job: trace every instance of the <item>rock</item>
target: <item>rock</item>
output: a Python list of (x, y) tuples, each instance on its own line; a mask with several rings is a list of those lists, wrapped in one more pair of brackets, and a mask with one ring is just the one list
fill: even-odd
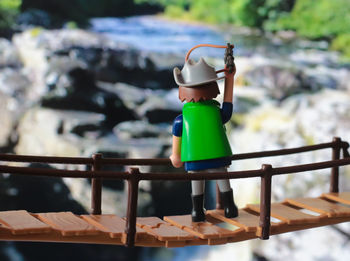
[[(50, 30), (31, 29), (21, 34), (15, 35), (14, 42), (18, 49), (21, 57), (25, 65), (35, 71), (38, 78), (37, 80), (42, 86), (45, 81), (45, 75), (49, 75), (56, 71), (52, 66), (57, 66), (56, 57), (65, 57), (64, 62), (68, 68), (73, 68), (72, 64), (81, 68), (90, 70), (93, 74), (96, 80), (108, 82), (124, 82), (144, 88), (157, 89), (169, 89), (174, 87), (172, 72), (172, 63), (179, 61), (175, 58), (166, 63), (159, 61), (159, 57), (151, 53), (141, 52), (124, 45), (119, 44), (103, 36), (103, 35), (76, 29)], [(58, 77), (50, 76), (50, 80), (59, 78)], [(52, 65), (50, 60), (53, 60)]]
[[(102, 127), (104, 120), (104, 115), (100, 114), (85, 112), (74, 111), (45, 109), (36, 107), (27, 111), (20, 121), (18, 127), (19, 140), (15, 150), (18, 154), (46, 155), (61, 156), (90, 156), (94, 153), (103, 151), (126, 157), (157, 157), (164, 156), (162, 153), (171, 141), (171, 133), (165, 130), (170, 126), (156, 127), (153, 129), (155, 137), (142, 138), (129, 137), (122, 131), (117, 131), (118, 137), (110, 133), (106, 135)], [(162, 131), (162, 135), (157, 135), (156, 131)], [(137, 121), (135, 125), (139, 124), (144, 125)], [(129, 128), (124, 127), (124, 132)], [(129, 125), (124, 122), (124, 126)], [(131, 123), (130, 128), (134, 127)]]
[(121, 83), (112, 84), (104, 82), (97, 82), (98, 88), (99, 88), (108, 92), (118, 95), (128, 109), (133, 110), (134, 110), (141, 104), (145, 101), (148, 96), (150, 92), (149, 90), (142, 89), (129, 84)]
[(178, 107), (178, 103), (170, 103), (167, 98), (163, 95), (153, 95), (148, 97), (146, 101), (136, 109), (136, 113), (143, 119), (147, 119), (151, 123), (160, 123), (165, 122), (170, 123), (181, 113), (181, 109)]
[(276, 66), (267, 65), (257, 67), (250, 71), (245, 74), (245, 80), (247, 85), (256, 86), (267, 89), (270, 96), (275, 99), (280, 100), (292, 95), (305, 91), (316, 90), (311, 87), (317, 87), (309, 84), (306, 85), (303, 80), (305, 77), (301, 71), (291, 69), (281, 68)]
[(340, 89), (342, 89), (350, 91), (350, 70), (344, 68), (339, 70), (338, 69), (335, 73), (334, 71), (336, 79), (339, 79), (340, 87)]
[(55, 109), (87, 111), (104, 114), (106, 116), (104, 124), (106, 129), (110, 129), (119, 122), (135, 119), (133, 112), (126, 108), (123, 103), (117, 95), (106, 91), (102, 89), (98, 89), (92, 74), (88, 71), (80, 68), (76, 68), (68, 72), (67, 76), (61, 76), (60, 79), (65, 79), (62, 81), (58, 81), (57, 84), (52, 86), (51, 90), (42, 100), (42, 106)]
[[(88, 146), (81, 137), (73, 133), (78, 126), (90, 124), (90, 125), (99, 126), (104, 119), (103, 115), (84, 112), (64, 111), (36, 108), (33, 108), (26, 112), (26, 113), (20, 121), (18, 128), (19, 141), (15, 149), (16, 153), (21, 154), (46, 155), (61, 156), (80, 156), (84, 150), (84, 146)], [(86, 137), (97, 137), (100, 135), (98, 131), (94, 131), (90, 133), (88, 131), (79, 135)]]
[(11, 42), (6, 39), (2, 38), (0, 40), (0, 68), (5, 67), (7, 67), (18, 68), (22, 66), (18, 53), (16, 49)]
[(12, 136), (16, 121), (15, 117), (16, 113), (16, 108), (17, 104), (16, 100), (12, 98), (0, 91), (0, 120), (1, 124), (0, 133), (0, 148), (4, 147), (10, 144), (11, 142), (11, 136)]
[(38, 48), (38, 43), (34, 42), (33, 39), (36, 39), (38, 34), (40, 34), (41, 30), (37, 28), (22, 34), (15, 34), (13, 38), (13, 42), (18, 52), (20, 59), (29, 75), (31, 75), (32, 79), (32, 87), (30, 92), (32, 100), (39, 100), (41, 96), (45, 94), (47, 89), (46, 89), (44, 77), (47, 70), (46, 54), (45, 50)]
[[(99, 49), (100, 48), (105, 49), (112, 48), (121, 48), (122, 46), (110, 40), (102, 35), (79, 29), (71, 29), (49, 30), (42, 29), (34, 28), (15, 35), (13, 40), (16, 46), (22, 51), (29, 51), (35, 49), (40, 49), (46, 51), (46, 53), (52, 53), (65, 50), (67, 52), (71, 48), (75, 46), (78, 48), (95, 48)], [(32, 65), (29, 60), (25, 61)]]
[(123, 122), (115, 126), (113, 130), (116, 136), (115, 136), (118, 141), (123, 143), (128, 144), (128, 151), (126, 156), (132, 158), (148, 158), (169, 157), (163, 153), (167, 147), (171, 146), (171, 125), (167, 124), (158, 124), (158, 125), (147, 123), (143, 121), (132, 121), (130, 122)]
[(137, 116), (138, 119), (146, 120), (150, 123), (155, 124), (161, 123), (165, 123), (170, 124), (181, 112), (182, 108), (182, 104), (178, 98), (178, 89), (173, 89), (169, 91), (165, 90), (157, 90), (137, 88), (137, 87), (128, 84), (118, 83), (113, 85), (108, 83), (99, 82), (98, 84), (99, 88), (112, 93), (117, 94), (123, 101), (128, 109), (133, 110)]
[[(321, 66), (332, 67), (336, 66), (339, 62), (339, 53), (327, 51), (328, 47), (328, 43), (327, 42), (323, 42), (326, 46), (308, 46), (304, 45), (303, 47), (310, 48), (308, 49), (300, 49), (296, 50), (290, 54), (290, 59), (295, 63), (310, 67), (318, 66), (323, 65)], [(308, 42), (303, 42), (307, 44), (313, 43), (310, 41)], [(315, 48), (322, 48), (325, 50), (318, 50)], [(303, 41), (299, 41), (300, 44)], [(319, 42), (321, 45), (322, 45), (322, 42)]]
[(115, 126), (114, 131), (114, 132), (119, 139), (127, 140), (129, 139), (140, 138), (161, 137), (159, 138), (166, 136), (165, 137), (169, 138), (171, 132), (170, 128), (172, 127), (169, 125), (158, 125), (152, 124), (142, 121), (130, 121), (128, 122), (123, 122)]
[(18, 69), (12, 69), (8, 67), (0, 71), (0, 90), (8, 95), (17, 99), (22, 103), (29, 104), (34, 101), (30, 101), (30, 96), (31, 82), (24, 70)]
[(51, 56), (48, 60), (48, 69), (45, 76), (45, 82), (49, 89), (50, 90), (57, 87), (62, 87), (64, 88), (69, 86), (69, 80), (67, 74), (71, 71), (75, 69), (86, 68), (87, 66), (86, 64), (79, 60), (74, 59), (69, 56)]

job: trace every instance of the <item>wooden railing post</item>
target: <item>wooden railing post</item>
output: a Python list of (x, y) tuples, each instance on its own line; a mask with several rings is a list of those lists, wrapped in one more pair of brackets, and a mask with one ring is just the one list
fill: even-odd
[(348, 158), (350, 157), (349, 150), (348, 151), (349, 147), (349, 143), (347, 142), (343, 142), (343, 148), (342, 146), (343, 152), (343, 156), (344, 158)]
[(126, 242), (126, 246), (129, 247), (133, 247), (135, 243), (136, 227), (137, 210), (138, 192), (139, 179), (138, 174), (140, 173), (138, 168), (131, 168), (129, 172), (130, 173), (130, 177), (128, 180), (128, 203), (127, 208), (126, 227), (125, 231), (127, 235)]
[[(102, 189), (102, 179), (100, 178), (92, 178), (91, 189), (91, 213), (95, 215), (99, 215), (102, 213), (101, 209)], [(93, 161), (92, 170), (95, 171), (101, 170), (101, 164), (100, 159), (102, 158), (102, 154), (98, 153), (95, 154), (94, 153), (92, 157)]]
[[(330, 192), (338, 193), (339, 191), (339, 166), (336, 167), (333, 167), (331, 171)], [(340, 158), (341, 143), (341, 139), (338, 137), (334, 137), (333, 139), (332, 156), (332, 160), (339, 160)]]
[(270, 229), (271, 223), (270, 225), (271, 205), (271, 190), (272, 170), (272, 166), (267, 164), (263, 164), (265, 165), (262, 165), (262, 169), (264, 172), (262, 176), (261, 177), (261, 182), (260, 203), (260, 220), (259, 225), (261, 229), (261, 234), (260, 238), (265, 240), (269, 239), (270, 233)]

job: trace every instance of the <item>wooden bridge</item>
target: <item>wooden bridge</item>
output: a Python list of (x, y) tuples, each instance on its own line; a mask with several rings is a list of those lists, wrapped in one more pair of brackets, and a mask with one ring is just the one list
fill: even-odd
[[(90, 215), (76, 215), (70, 212), (40, 213), (29, 213), (25, 210), (7, 211), (0, 212), (0, 240), (55, 242), (64, 242), (110, 244), (133, 246), (172, 247), (180, 247), (192, 245), (215, 245), (241, 241), (256, 238), (267, 239), (271, 235), (346, 222), (350, 221), (350, 192), (339, 192), (339, 166), (350, 165), (349, 144), (335, 137), (332, 142), (290, 149), (239, 154), (233, 156), (233, 160), (239, 160), (253, 158), (284, 155), (324, 149), (332, 149), (332, 159), (328, 161), (275, 168), (265, 163), (261, 169), (220, 173), (203, 173), (196, 175), (189, 175), (185, 173), (141, 173), (138, 168), (132, 168), (126, 172), (101, 171), (103, 165), (169, 165), (170, 161), (166, 159), (127, 159), (103, 158), (101, 154), (96, 154), (91, 158), (49, 157), (0, 154), (0, 162), (10, 162), (72, 164), (91, 165), (91, 170), (85, 171), (51, 169), (11, 166), (4, 164), (0, 164), (0, 173), (4, 173), (37, 176), (50, 176), (68, 178), (92, 178), (92, 211)], [(244, 208), (239, 210), (239, 216), (235, 218), (226, 218), (220, 205), (220, 200), (217, 196), (217, 209), (207, 211), (206, 216), (207, 222), (192, 223), (190, 215), (174, 216), (167, 216), (162, 219), (155, 217), (137, 217), (138, 184), (140, 180), (196, 180), (201, 179), (212, 180), (228, 178), (232, 179), (261, 177), (260, 205), (249, 204)], [(304, 172), (327, 168), (331, 168), (330, 192), (322, 194), (317, 198), (302, 198), (288, 199), (279, 203), (271, 203), (271, 181), (273, 176), (287, 174)], [(128, 181), (128, 206), (127, 213), (124, 218), (108, 214), (101, 214), (102, 179), (122, 179)], [(342, 150), (343, 158), (339, 158)]]

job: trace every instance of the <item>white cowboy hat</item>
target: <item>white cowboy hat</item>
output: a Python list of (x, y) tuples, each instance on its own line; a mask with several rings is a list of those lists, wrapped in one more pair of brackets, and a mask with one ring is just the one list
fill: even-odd
[(211, 82), (224, 78), (226, 76), (218, 77), (216, 73), (215, 68), (207, 64), (203, 58), (201, 58), (197, 63), (190, 59), (186, 61), (184, 66), (180, 72), (179, 68), (175, 67), (173, 71), (175, 81), (179, 86), (188, 87), (192, 87)]

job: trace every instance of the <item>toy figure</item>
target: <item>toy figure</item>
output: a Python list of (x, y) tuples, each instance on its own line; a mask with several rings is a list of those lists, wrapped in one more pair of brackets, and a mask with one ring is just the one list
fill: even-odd
[[(199, 172), (225, 172), (231, 163), (232, 152), (228, 140), (226, 136), (224, 124), (230, 120), (232, 114), (233, 84), (236, 70), (232, 53), (233, 46), (229, 44), (227, 46), (199, 45), (194, 47), (188, 52), (183, 69), (174, 68), (174, 78), (179, 87), (179, 97), (182, 102), (186, 101), (183, 107), (183, 113), (174, 120), (173, 129), (173, 143), (172, 154), (170, 158), (174, 167), (181, 167), (185, 162), (185, 170), (193, 175)], [(208, 65), (203, 58), (196, 62), (188, 58), (191, 51), (199, 46), (206, 46), (222, 48), (226, 48), (225, 57), (225, 69), (216, 72), (214, 68)], [(204, 197), (204, 180), (194, 180), (191, 182), (192, 190), (192, 221), (199, 222), (205, 220)], [(224, 209), (225, 216), (229, 218), (238, 216), (238, 210), (234, 202), (233, 193), (228, 179), (217, 181), (219, 186), (220, 194)], [(219, 102), (213, 100), (219, 93), (217, 81), (225, 77), (225, 83), (224, 100), (221, 110)], [(217, 72), (224, 72), (226, 76), (218, 77)]]

